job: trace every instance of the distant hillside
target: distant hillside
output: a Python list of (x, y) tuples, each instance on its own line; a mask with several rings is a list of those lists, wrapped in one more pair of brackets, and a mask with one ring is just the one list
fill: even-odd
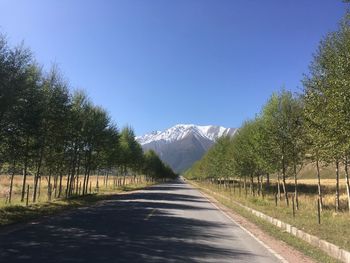
[(152, 149), (156, 151), (162, 160), (169, 164), (175, 172), (180, 173), (191, 167), (194, 162), (200, 159), (215, 142), (216, 139), (222, 136), (231, 136), (238, 130), (234, 128), (227, 128), (219, 126), (201, 126), (190, 124), (189, 125), (183, 124), (178, 124), (164, 131), (158, 131), (142, 136), (136, 137), (137, 141), (141, 144), (144, 150)]

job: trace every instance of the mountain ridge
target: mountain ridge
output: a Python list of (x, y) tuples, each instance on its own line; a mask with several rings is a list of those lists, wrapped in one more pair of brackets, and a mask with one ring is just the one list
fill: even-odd
[(136, 139), (142, 146), (145, 151), (152, 149), (156, 152), (164, 162), (168, 163), (173, 170), (180, 173), (189, 168), (192, 164), (203, 156), (215, 142), (219, 138), (223, 136), (233, 136), (237, 130), (236, 128), (226, 128), (222, 126), (208, 125), (204, 126), (192, 124), (178, 124), (163, 131), (155, 131), (141, 136), (137, 136)]

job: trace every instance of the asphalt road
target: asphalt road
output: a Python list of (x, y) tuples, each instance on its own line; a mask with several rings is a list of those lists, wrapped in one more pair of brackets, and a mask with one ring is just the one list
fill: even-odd
[(171, 183), (154, 186), (146, 190), (118, 196), (97, 206), (88, 208), (82, 208), (68, 214), (53, 217), (39, 224), (29, 224), (23, 228), (6, 234), (0, 234), (0, 262), (136, 262), (259, 262), (280, 262), (274, 255), (204, 198), (201, 193), (179, 180)]

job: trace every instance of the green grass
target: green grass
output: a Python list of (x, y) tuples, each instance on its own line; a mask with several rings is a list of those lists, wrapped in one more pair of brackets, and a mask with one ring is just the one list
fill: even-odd
[(44, 216), (48, 216), (52, 215), (71, 209), (92, 205), (102, 200), (106, 200), (110, 199), (113, 195), (118, 193), (142, 189), (150, 185), (149, 183), (142, 183), (144, 184), (129, 185), (115, 189), (110, 188), (104, 189), (97, 194), (97, 193), (84, 196), (78, 196), (72, 197), (68, 199), (63, 199), (57, 200), (50, 202), (45, 202), (33, 204), (26, 206), (23, 203), (8, 205), (0, 207), (0, 226), (16, 223), (22, 222), (26, 222), (31, 220), (40, 218)]
[[(292, 209), (286, 207), (282, 201), (276, 208), (272, 197), (268, 197), (264, 199), (256, 197), (250, 197), (244, 198), (244, 191), (242, 191), (240, 198), (236, 190), (236, 194), (230, 195), (234, 200), (242, 204), (293, 225), (306, 232), (317, 236), (332, 243), (336, 244), (349, 251), (350, 243), (349, 215), (344, 213), (336, 214), (331, 211), (324, 211), (322, 214), (321, 225), (318, 226), (316, 210), (312, 202), (306, 202), (307, 199), (301, 198), (300, 210), (296, 212), (296, 218), (292, 218)], [(226, 206), (232, 209), (254, 223), (261, 227), (264, 231), (294, 247), (306, 255), (311, 257), (320, 262), (339, 262), (313, 246), (298, 238), (286, 232), (266, 221), (257, 217), (241, 207), (226, 199), (222, 198), (217, 195), (214, 195), (215, 198)], [(218, 190), (217, 188), (207, 184), (199, 183), (199, 185), (206, 193), (211, 194), (207, 189), (221, 194), (230, 198), (229, 192), (222, 189)]]
[[(236, 201), (242, 204), (262, 212), (272, 217), (277, 218), (302, 230), (310, 234), (320, 237), (320, 238), (337, 245), (346, 250), (350, 251), (350, 227), (349, 229), (350, 216), (347, 211), (335, 213), (333, 209), (324, 209), (321, 215), (321, 224), (318, 224), (317, 215), (316, 196), (312, 194), (309, 195), (303, 194), (299, 196), (299, 210), (297, 210), (295, 218), (293, 218), (291, 200), (288, 208), (282, 198), (276, 207), (273, 195), (267, 195), (264, 199), (261, 197), (253, 197), (248, 193), (247, 199), (243, 190), (240, 197), (236, 188), (235, 194), (232, 193), (232, 198)], [(213, 191), (218, 191), (222, 194), (230, 197), (229, 191), (222, 188), (219, 190), (214, 185), (206, 184), (204, 186)], [(333, 202), (333, 196), (329, 196), (324, 199), (325, 204)], [(343, 206), (346, 206), (346, 200), (344, 195), (342, 199)], [(331, 200), (327, 200), (327, 198), (331, 198)]]
[(296, 249), (301, 252), (305, 255), (319, 262), (328, 263), (334, 263), (339, 261), (327, 255), (327, 254), (304, 241), (288, 233), (283, 231), (275, 226), (269, 223), (262, 219), (255, 216), (243, 208), (223, 200), (220, 200), (223, 204), (229, 207), (260, 227), (261, 229), (277, 239), (283, 241)]

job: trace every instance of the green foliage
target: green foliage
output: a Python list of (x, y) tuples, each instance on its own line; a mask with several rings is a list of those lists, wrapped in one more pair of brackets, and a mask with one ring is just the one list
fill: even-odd
[(188, 178), (222, 178), (232, 175), (242, 177), (250, 177), (252, 186), (255, 175), (260, 180), (262, 176), (274, 173), (278, 175), (278, 191), (280, 195), (279, 179), (282, 174), (282, 182), (285, 198), (288, 206), (288, 197), (285, 180), (288, 176), (293, 175), (295, 187), (294, 191), (298, 209), (297, 175), (305, 163), (310, 160), (316, 162), (316, 172), (318, 180), (318, 197), (322, 203), (321, 180), (319, 165), (335, 162), (336, 194), (336, 207), (337, 211), (340, 205), (339, 196), (339, 177), (340, 165), (344, 164), (345, 178), (348, 200), (348, 208), (350, 212), (350, 181), (349, 170), (350, 148), (350, 20), (350, 13), (347, 12), (340, 24), (338, 30), (330, 33), (321, 41), (310, 67), (310, 72), (303, 80), (304, 92), (301, 96), (297, 96), (283, 89), (280, 93), (273, 94), (263, 108), (261, 114), (251, 121), (246, 121), (233, 138), (225, 141), (218, 141), (210, 151), (185, 174)]
[(320, 158), (328, 162), (339, 159), (343, 156), (348, 155), (350, 148), (350, 133), (349, 129), (350, 121), (350, 78), (349, 74), (350, 64), (350, 22), (349, 15), (346, 15), (344, 19), (342, 20), (338, 31), (329, 33), (325, 39), (321, 42), (310, 68), (310, 73), (304, 80), (305, 114), (309, 132), (310, 142), (316, 152), (319, 152)]
[(294, 96), (289, 92), (283, 91), (279, 94), (273, 94), (268, 102), (263, 109), (261, 115), (250, 121), (246, 121), (238, 131), (232, 138), (228, 137), (220, 138), (216, 143), (201, 160), (194, 165), (185, 175), (191, 178), (216, 178), (259, 176), (281, 171), (283, 162), (287, 170), (288, 164), (301, 163), (304, 158), (305, 143), (303, 143), (303, 121), (302, 102), (300, 98)]
[[(14, 174), (23, 173), (23, 181), (22, 200), (24, 196), (27, 175), (35, 176), (34, 185), (33, 201), (36, 200), (37, 189), (39, 180), (44, 177), (48, 180), (50, 197), (54, 187), (59, 197), (65, 190), (65, 195), (69, 196), (78, 191), (78, 176), (84, 176), (83, 193), (87, 193), (90, 175), (93, 171), (99, 173), (118, 173), (123, 170), (125, 176), (142, 172), (147, 162), (140, 144), (136, 141), (134, 132), (130, 127), (126, 127), (120, 132), (106, 111), (102, 108), (93, 104), (86, 94), (81, 91), (77, 91), (72, 94), (69, 93), (69, 86), (55, 66), (48, 73), (42, 72), (40, 68), (36, 63), (30, 51), (21, 46), (14, 48), (9, 47), (5, 38), (0, 35), (0, 166), (1, 172), (10, 174), (13, 178)], [(147, 172), (158, 178), (175, 176), (169, 167), (165, 166), (157, 156), (153, 156), (161, 163), (157, 166), (148, 165)], [(62, 176), (67, 176), (67, 186), (62, 186)]]
[(165, 177), (170, 178), (174, 178), (177, 176), (172, 170), (169, 166), (165, 165), (158, 156), (153, 150), (150, 150), (145, 153), (144, 157), (143, 172), (148, 176), (152, 178), (160, 178)]

